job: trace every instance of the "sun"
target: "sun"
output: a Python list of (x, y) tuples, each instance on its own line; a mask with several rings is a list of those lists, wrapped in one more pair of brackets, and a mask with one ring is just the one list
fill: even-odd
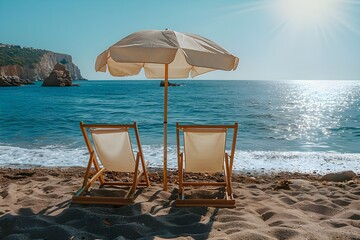
[(316, 26), (323, 25), (327, 24), (330, 19), (336, 16), (337, 6), (340, 0), (277, 0), (276, 5), (279, 15), (282, 19), (292, 25), (307, 27), (308, 26)]

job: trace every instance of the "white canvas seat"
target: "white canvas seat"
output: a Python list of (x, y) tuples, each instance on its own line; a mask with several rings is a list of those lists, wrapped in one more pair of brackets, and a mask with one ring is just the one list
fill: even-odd
[[(80, 127), (82, 131), (84, 139), (90, 154), (89, 162), (85, 174), (82, 188), (73, 196), (73, 203), (92, 204), (102, 204), (123, 205), (132, 203), (134, 193), (138, 185), (145, 186), (149, 186), (149, 182), (139, 136), (136, 123), (126, 125), (86, 124), (80, 123)], [(100, 182), (101, 186), (109, 185), (130, 186), (130, 188), (124, 198), (116, 197), (88, 196), (86, 195), (89, 189), (98, 179)], [(133, 173), (133, 182), (126, 182), (106, 181), (103, 175), (105, 171), (124, 172)], [(138, 152), (135, 158), (130, 139), (129, 129), (134, 129), (135, 134), (138, 147)], [(89, 181), (92, 166), (94, 167), (95, 173)], [(140, 183), (139, 182), (141, 178), (144, 178), (144, 182)]]
[(184, 129), (184, 148), (186, 149), (184, 152), (186, 161), (184, 170), (187, 172), (219, 172), (224, 170), (223, 166), (223, 162), (225, 153), (226, 133), (226, 129)]
[(90, 129), (91, 134), (97, 154), (102, 164), (107, 170), (114, 171), (130, 172), (134, 171), (135, 165), (135, 160), (131, 145), (130, 140), (129, 132), (125, 129)]
[[(179, 197), (176, 201), (176, 206), (203, 206), (226, 207), (235, 207), (235, 201), (233, 197), (231, 186), (231, 178), (234, 155), (238, 125), (236, 122), (234, 125), (206, 125), (181, 125), (177, 122), (177, 139), (178, 161), (179, 185)], [(207, 186), (225, 186), (225, 199), (187, 199), (184, 193), (185, 186), (198, 186), (202, 185)], [(224, 182), (204, 182), (184, 181), (184, 173), (188, 172), (195, 173), (224, 173)], [(226, 151), (226, 141), (228, 129), (234, 129), (230, 156)], [(180, 142), (180, 131), (183, 131), (183, 143), (184, 149), (181, 153)]]

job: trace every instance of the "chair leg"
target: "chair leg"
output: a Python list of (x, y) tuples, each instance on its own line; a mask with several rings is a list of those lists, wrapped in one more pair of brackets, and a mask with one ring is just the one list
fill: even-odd
[(133, 183), (131, 187), (125, 197), (125, 198), (129, 198), (130, 197), (134, 194), (137, 187), (138, 182), (140, 178), (143, 173), (144, 172), (140, 172), (138, 175), (139, 169), (138, 171), (139, 166), (140, 154), (138, 153), (136, 157), (134, 173), (133, 179)]
[(179, 160), (179, 167), (178, 171), (179, 179), (179, 199), (184, 199), (184, 187), (183, 183), (184, 179), (183, 170), (183, 155), (184, 154), (180, 153)]
[(144, 178), (147, 186), (150, 186), (150, 181), (148, 176), (147, 167), (149, 163), (150, 162), (146, 162), (146, 164), (144, 159), (141, 159), (142, 166), (143, 168), (143, 172), (142, 170)]
[[(94, 166), (97, 172), (98, 172), (102, 169), (101, 168), (99, 164), (96, 160), (94, 155), (93, 156), (93, 160)], [(104, 177), (102, 174), (99, 178), (101, 184), (104, 185), (105, 181)]]
[(230, 173), (231, 173), (229, 161), (229, 157), (227, 153), (225, 153), (225, 173), (226, 189), (226, 194), (228, 198), (229, 199), (233, 199), (232, 189), (231, 182), (231, 177)]
[[(129, 198), (133, 197), (134, 193), (135, 195), (136, 189), (139, 183), (141, 178), (144, 177), (144, 172), (139, 172), (135, 178), (134, 177), (134, 182), (130, 189), (125, 198)], [(135, 173), (134, 175), (136, 175)]]
[(87, 185), (89, 176), (90, 174), (91, 167), (93, 163), (94, 159), (93, 160), (94, 156), (94, 152), (92, 151), (90, 154), (89, 160), (86, 170), (84, 177), (83, 183), (82, 187), (85, 187)]
[(84, 186), (74, 195), (76, 196), (80, 196), (86, 193), (89, 188), (95, 183), (95, 181), (101, 177), (103, 173), (103, 172), (107, 169), (103, 168), (94, 175), (85, 186)]

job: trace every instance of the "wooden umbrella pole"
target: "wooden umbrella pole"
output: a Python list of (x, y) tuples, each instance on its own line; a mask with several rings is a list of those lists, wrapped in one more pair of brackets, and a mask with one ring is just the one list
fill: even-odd
[(164, 191), (167, 191), (167, 112), (168, 94), (168, 64), (165, 64), (165, 73), (164, 92), (164, 150), (164, 158), (163, 169), (164, 187), (163, 185)]

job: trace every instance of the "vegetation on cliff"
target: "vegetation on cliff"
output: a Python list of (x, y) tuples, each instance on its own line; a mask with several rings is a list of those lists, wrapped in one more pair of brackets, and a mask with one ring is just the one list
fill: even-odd
[(81, 75), (80, 69), (73, 63), (71, 55), (60, 53), (58, 53), (42, 49), (37, 49), (30, 47), (23, 47), (16, 45), (8, 44), (4, 44), (0, 43), (0, 76), (17, 76), (21, 79), (38, 80), (43, 80), (48, 77), (55, 65), (59, 63), (63, 64), (69, 72), (72, 79), (84, 79)]
[(44, 50), (31, 48), (23, 47), (17, 45), (3, 44), (0, 43), (0, 66), (5, 66), (14, 65), (25, 66), (31, 68), (33, 68), (35, 64), (39, 62), (41, 59), (41, 57), (48, 51)]

